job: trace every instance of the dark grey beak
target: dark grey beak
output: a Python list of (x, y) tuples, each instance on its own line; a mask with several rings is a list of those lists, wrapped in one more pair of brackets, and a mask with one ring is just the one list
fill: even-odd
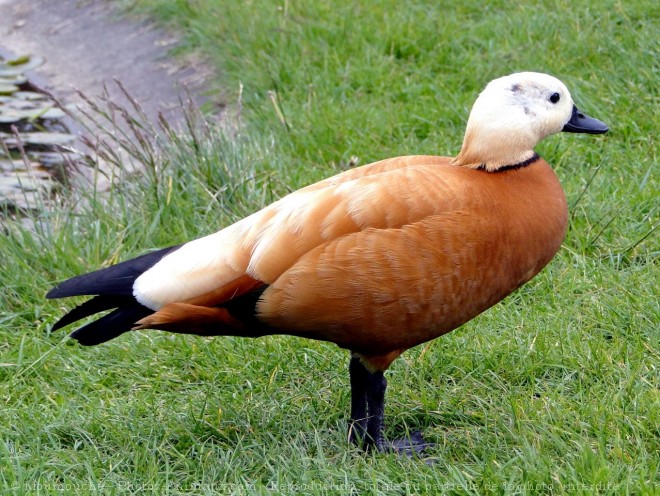
[(594, 118), (590, 117), (579, 111), (574, 104), (571, 118), (565, 125), (561, 131), (576, 133), (599, 134), (606, 133), (609, 129), (606, 124)]

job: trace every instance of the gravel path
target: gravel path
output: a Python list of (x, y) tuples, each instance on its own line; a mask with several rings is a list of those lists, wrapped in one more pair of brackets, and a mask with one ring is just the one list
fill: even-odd
[(184, 62), (167, 57), (167, 51), (177, 40), (170, 34), (157, 29), (151, 24), (120, 15), (115, 7), (102, 0), (0, 0), (0, 52), (46, 57), (46, 64), (29, 76), (34, 83), (51, 92), (66, 103), (80, 103), (73, 87), (92, 97), (101, 94), (105, 83), (115, 100), (122, 103), (123, 97), (113, 83), (113, 78), (118, 78), (143, 107), (150, 117), (156, 116), (159, 108), (176, 120), (177, 112), (167, 111), (178, 107), (178, 87), (185, 85), (193, 94), (200, 95), (210, 74), (203, 64), (190, 58)]
[[(186, 59), (169, 57), (167, 52), (177, 41), (175, 36), (157, 28), (151, 23), (121, 14), (116, 7), (106, 0), (0, 0), (0, 57), (7, 60), (26, 55), (46, 58), (44, 65), (25, 74), (33, 85), (51, 93), (64, 104), (85, 108), (85, 104), (75, 90), (79, 90), (92, 99), (102, 95), (105, 86), (113, 102), (131, 108), (114, 80), (119, 80), (133, 98), (138, 101), (151, 121), (155, 122), (160, 111), (174, 127), (183, 120), (180, 108), (180, 93), (187, 90), (199, 106), (205, 100), (202, 93), (208, 85), (212, 73), (202, 62), (189, 55)], [(24, 168), (22, 160), (4, 158), (0, 163), (0, 205), (34, 209), (40, 203), (38, 190), (51, 191), (56, 182), (38, 163), (29, 171)], [(82, 127), (66, 117), (63, 122), (75, 134), (82, 134)], [(101, 190), (109, 188), (109, 182), (101, 177), (95, 185)], [(77, 169), (89, 180), (96, 175), (89, 169)], [(74, 148), (93, 155), (81, 142), (76, 142)], [(96, 162), (102, 170), (110, 170), (101, 159)], [(75, 174), (68, 179), (77, 184), (81, 176)], [(140, 167), (127, 159), (127, 167)], [(222, 112), (219, 106), (216, 115), (219, 120)]]

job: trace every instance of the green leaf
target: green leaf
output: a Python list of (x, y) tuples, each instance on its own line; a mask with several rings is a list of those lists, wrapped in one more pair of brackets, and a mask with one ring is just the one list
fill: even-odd
[(27, 82), (27, 77), (21, 74), (11, 76), (11, 75), (4, 76), (0, 76), (0, 84), (8, 84), (19, 85), (23, 84)]
[[(48, 146), (61, 146), (70, 144), (76, 140), (74, 135), (66, 133), (57, 133), (35, 132), (20, 134), (19, 136), (22, 143), (27, 145)], [(16, 138), (13, 135), (5, 133), (0, 133), (0, 140), (4, 140), (8, 147), (12, 148), (17, 146)]]
[(31, 55), (23, 55), (11, 60), (6, 61), (5, 63), (9, 66), (18, 66), (23, 65), (29, 62), (31, 58)]
[(0, 82), (0, 95), (9, 95), (19, 90), (18, 86), (12, 84), (8, 84)]
[(39, 67), (45, 63), (45, 59), (42, 57), (32, 57), (27, 62), (20, 64), (10, 65), (7, 63), (0, 63), (0, 77), (12, 76), (21, 75), (28, 71), (35, 69)]

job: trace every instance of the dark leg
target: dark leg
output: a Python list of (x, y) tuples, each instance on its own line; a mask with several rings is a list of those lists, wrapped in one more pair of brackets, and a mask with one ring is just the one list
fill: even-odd
[(413, 433), (408, 437), (399, 439), (389, 442), (384, 437), (384, 402), (387, 385), (383, 372), (369, 372), (363, 365), (358, 357), (353, 356), (349, 366), (351, 385), (351, 422), (349, 428), (349, 440), (358, 445), (362, 442), (363, 448), (368, 451), (374, 449), (380, 452), (388, 452), (393, 451), (411, 456), (415, 453), (420, 453), (431, 444), (425, 442), (420, 432)]
[(358, 357), (352, 356), (349, 366), (351, 393), (351, 417), (349, 427), (349, 441), (354, 444), (359, 445), (362, 441), (366, 439), (368, 415), (367, 410), (367, 386), (368, 372), (360, 362)]
[(384, 399), (387, 386), (387, 382), (382, 372), (369, 373), (367, 389), (367, 402), (369, 415), (367, 429), (367, 436), (365, 444), (365, 448), (368, 450), (375, 448), (380, 452), (388, 451), (389, 447), (385, 439), (384, 432)]

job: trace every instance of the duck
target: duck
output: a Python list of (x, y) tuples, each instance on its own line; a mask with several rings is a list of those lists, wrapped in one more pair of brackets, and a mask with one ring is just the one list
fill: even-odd
[(236, 336), (254, 338), (269, 335), (289, 335), (334, 343), (350, 353), (348, 369), (351, 393), (348, 441), (364, 451), (419, 453), (429, 445), (419, 432), (391, 441), (384, 436), (385, 372), (404, 351), (450, 332), (490, 308), (538, 274), (558, 252), (567, 231), (568, 209), (564, 191), (552, 167), (533, 150), (539, 141), (558, 132), (606, 134), (608, 125), (579, 111), (566, 86), (558, 79), (545, 73), (518, 72), (491, 80), (477, 97), (470, 112), (461, 149), (455, 157), (415, 155), (390, 158), (344, 171), (298, 190), (215, 233), (178, 245), (152, 251), (121, 263), (63, 281), (45, 295), (50, 299), (86, 295), (90, 299), (69, 311), (52, 327), (53, 331), (103, 312), (110, 311), (69, 334), (84, 346), (99, 345), (130, 331), (150, 329), (203, 336)]

